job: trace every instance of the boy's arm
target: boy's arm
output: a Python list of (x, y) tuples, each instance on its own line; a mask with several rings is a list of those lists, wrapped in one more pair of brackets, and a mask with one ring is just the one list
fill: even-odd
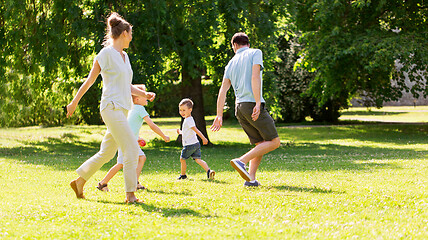
[(158, 126), (153, 122), (149, 116), (147, 116), (143, 118), (145, 122), (149, 125), (152, 130), (164, 139), (165, 142), (169, 142), (170, 140), (169, 136), (166, 136)]
[(195, 127), (197, 126), (194, 126), (190, 128), (194, 131), (195, 131), (198, 136), (203, 140), (203, 144), (205, 145), (208, 144), (208, 139)]

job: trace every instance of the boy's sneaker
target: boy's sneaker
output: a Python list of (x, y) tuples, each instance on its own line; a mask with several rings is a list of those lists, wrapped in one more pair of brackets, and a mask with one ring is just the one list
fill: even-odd
[(238, 159), (234, 159), (230, 161), (230, 162), (233, 168), (238, 171), (238, 172), (241, 176), (241, 177), (247, 181), (251, 181), (249, 173), (247, 172), (245, 168), (245, 164), (243, 163)]
[(261, 185), (258, 181), (256, 181), (253, 183), (249, 182), (251, 181), (246, 181), (244, 184), (244, 186), (249, 187), (257, 187)]
[(187, 179), (187, 175), (180, 175), (178, 179), (176, 180), (182, 180)]
[(215, 171), (210, 169), (207, 171), (207, 178), (210, 179), (214, 180), (215, 176)]

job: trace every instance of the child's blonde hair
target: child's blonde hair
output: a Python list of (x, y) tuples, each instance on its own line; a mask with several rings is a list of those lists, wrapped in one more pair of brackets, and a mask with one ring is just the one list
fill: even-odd
[[(145, 84), (134, 84), (132, 85), (140, 89), (141, 90), (146, 91), (146, 87)], [(132, 94), (132, 98), (133, 100), (139, 96), (133, 95)]]

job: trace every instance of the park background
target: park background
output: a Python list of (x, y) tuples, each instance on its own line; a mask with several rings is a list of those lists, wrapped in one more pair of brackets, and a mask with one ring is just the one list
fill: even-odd
[[(314, 0), (272, 1), (99, 1), (4, 0), (0, 4), (0, 197), (0, 237), (7, 239), (129, 239), (336, 239), (426, 239), (428, 235), (427, 191), (428, 187), (428, 146), (427, 107), (423, 106), (427, 96), (427, 4), (423, 1)], [(158, 96), (147, 108), (155, 122), (174, 139), (181, 120), (177, 112), (177, 104), (182, 97), (190, 97), (196, 102), (194, 115), (198, 125), (210, 139), (211, 144), (202, 148), (203, 157), (217, 173), (216, 181), (206, 181), (204, 174), (196, 164), (189, 163), (189, 181), (177, 182), (180, 146), (177, 142), (163, 143), (145, 124), (139, 133), (149, 142), (144, 150), (149, 158), (141, 176), (148, 190), (136, 193), (145, 203), (140, 205), (125, 205), (123, 199), (123, 177), (120, 173), (112, 180), (109, 193), (101, 193), (94, 187), (114, 163), (114, 159), (103, 167), (89, 182), (85, 190), (86, 200), (77, 200), (67, 184), (76, 177), (75, 169), (98, 150), (105, 129), (98, 113), (102, 84), (101, 77), (83, 98), (74, 116), (66, 119), (62, 107), (69, 103), (87, 75), (105, 34), (105, 19), (112, 10), (118, 12), (133, 25), (133, 40), (128, 51), (134, 73), (134, 83), (143, 83)], [(264, 95), (268, 109), (276, 121), (281, 141), (281, 147), (265, 157), (258, 174), (262, 186), (256, 189), (244, 188), (242, 180), (227, 162), (252, 148), (234, 117), (234, 96), (229, 90), (225, 125), (219, 133), (204, 130), (212, 123), (217, 94), (225, 65), (233, 55), (229, 40), (237, 30), (249, 34), (251, 46), (264, 52)], [(408, 107), (381, 107), (390, 103), (400, 104), (404, 96), (411, 101)], [(364, 107), (349, 108), (352, 104)]]
[[(98, 108), (102, 86), (101, 76), (83, 98), (75, 115), (68, 119), (63, 118), (64, 112), (62, 107), (69, 103), (89, 72), (95, 55), (100, 51), (105, 32), (106, 18), (112, 11), (118, 12), (133, 25), (133, 40), (127, 52), (130, 58), (134, 74), (133, 83), (145, 83), (149, 91), (157, 92), (156, 102), (148, 106), (149, 112), (153, 117), (166, 117), (177, 116), (176, 105), (182, 97), (191, 97), (196, 104), (193, 114), (198, 126), (206, 136), (204, 116), (215, 114), (216, 98), (226, 64), (233, 55), (230, 40), (234, 33), (242, 31), (249, 35), (251, 47), (262, 49), (264, 55), (263, 88), (268, 109), (277, 122), (301, 122), (308, 118), (317, 122), (334, 122), (340, 117), (340, 110), (348, 108), (351, 104), (351, 100), (364, 106), (381, 107), (385, 102), (398, 100), (405, 94), (410, 95), (420, 105), (419, 101), (426, 99), (428, 93), (426, 84), (428, 55), (427, 32), (427, 7), (424, 1), (402, 1), (398, 0), (378, 1), (357, 0), (351, 1), (303, 1), (265, 0), (174, 1), (158, 0), (154, 1), (46, 0), (4, 0), (0, 6), (0, 126), (11, 127), (40, 125), (55, 126), (66, 124), (102, 124)], [(230, 90), (225, 117), (234, 116), (234, 96)]]

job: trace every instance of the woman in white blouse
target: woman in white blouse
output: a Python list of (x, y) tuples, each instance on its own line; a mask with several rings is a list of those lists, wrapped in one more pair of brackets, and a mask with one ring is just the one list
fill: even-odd
[(155, 94), (151, 92), (145, 92), (135, 87), (131, 84), (133, 74), (128, 56), (122, 49), (128, 48), (132, 38), (132, 26), (119, 15), (113, 12), (109, 17), (107, 21), (107, 31), (105, 39), (103, 43), (104, 47), (95, 58), (93, 65), (88, 77), (79, 89), (76, 95), (72, 101), (67, 107), (67, 117), (72, 115), (82, 97), (93, 84), (100, 72), (103, 80), (103, 87), (100, 105), (100, 113), (104, 122), (107, 127), (107, 130), (102, 142), (99, 152), (87, 160), (76, 170), (79, 176), (69, 184), (78, 198), (84, 198), (83, 189), (86, 182), (89, 178), (116, 154), (118, 147), (122, 149), (124, 156), (124, 164), (123, 169), (125, 182), (126, 202), (130, 203), (141, 202), (135, 195), (137, 183), (136, 169), (138, 160), (138, 145), (128, 124), (127, 115), (132, 106), (132, 102), (131, 95), (146, 97), (151, 101), (155, 98)]

